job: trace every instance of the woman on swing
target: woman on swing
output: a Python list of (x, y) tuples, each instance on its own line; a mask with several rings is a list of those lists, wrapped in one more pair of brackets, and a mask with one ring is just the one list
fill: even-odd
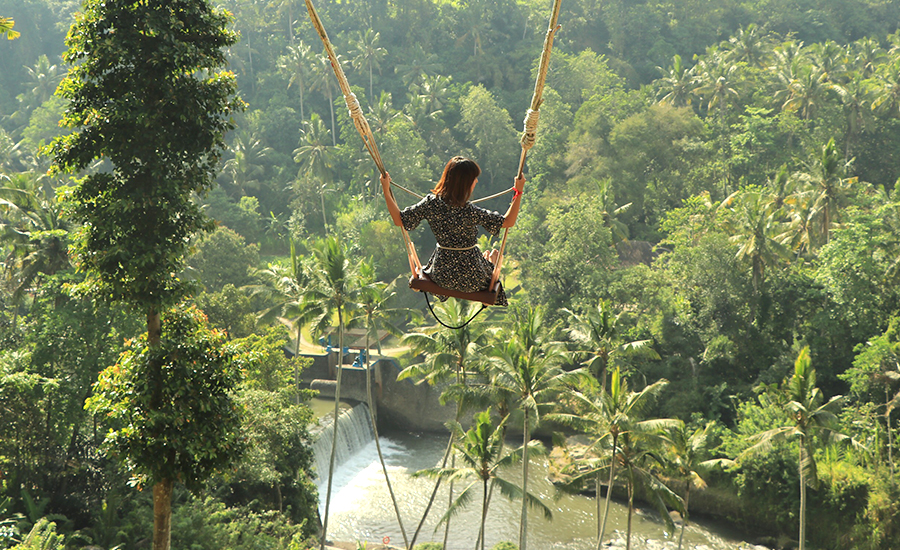
[[(395, 225), (402, 226), (408, 231), (415, 229), (422, 219), (426, 219), (437, 241), (437, 248), (422, 270), (439, 287), (466, 292), (488, 291), (493, 271), (499, 255), (497, 250), (481, 253), (476, 243), (477, 226), (481, 225), (489, 233), (496, 236), (501, 229), (514, 226), (519, 210), (525, 179), (521, 175), (514, 180), (514, 197), (505, 215), (476, 206), (469, 201), (481, 171), (474, 161), (457, 155), (449, 160), (436, 187), (420, 202), (401, 211), (390, 189), (391, 179), (387, 172), (380, 177), (388, 210)], [(498, 292), (496, 305), (506, 306), (508, 302), (502, 286)], [(441, 300), (446, 300), (446, 296), (439, 296)]]

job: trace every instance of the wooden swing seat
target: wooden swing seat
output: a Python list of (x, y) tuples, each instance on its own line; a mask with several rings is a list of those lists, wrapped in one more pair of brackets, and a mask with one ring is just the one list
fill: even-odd
[(431, 293), (431, 294), (451, 297), (463, 300), (482, 303), (488, 306), (495, 305), (500, 287), (499, 280), (491, 291), (465, 292), (443, 288), (434, 282), (425, 274), (417, 270), (416, 275), (411, 277), (409, 281), (409, 287), (415, 291)]

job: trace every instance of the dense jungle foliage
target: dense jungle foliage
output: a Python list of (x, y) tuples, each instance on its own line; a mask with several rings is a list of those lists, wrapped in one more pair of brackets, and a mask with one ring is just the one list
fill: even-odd
[[(894, 478), (894, 444), (900, 373), (900, 196), (900, 2), (893, 0), (564, 0), (536, 145), (529, 154), (522, 211), (507, 248), (505, 278), (513, 307), (485, 314), (480, 355), (502, 358), (504, 346), (532, 347), (569, 372), (584, 365), (598, 382), (583, 383), (556, 422), (611, 393), (607, 377), (615, 372), (638, 394), (654, 387), (655, 404), (640, 417), (681, 420), (684, 432), (704, 431), (705, 459), (726, 458), (737, 462), (706, 476), (710, 485), (733, 497), (730, 520), (756, 534), (796, 540), (802, 487), (809, 486), (805, 515), (818, 519), (806, 538), (817, 548), (887, 549), (900, 547), (900, 488)], [(336, 322), (326, 265), (344, 255), (351, 320), (424, 335), (405, 308), (421, 308), (421, 298), (405, 288), (406, 254), (381, 200), (377, 172), (361, 144), (302, 2), (223, 0), (241, 39), (226, 51), (246, 108), (235, 116), (214, 190), (196, 198), (218, 228), (195, 238), (178, 279), (193, 282), (192, 298), (172, 313), (193, 343), (226, 341), (232, 374), (220, 372), (241, 412), (223, 438), (242, 434), (243, 450), (225, 470), (175, 490), (173, 548), (308, 548), (318, 526), (305, 394), (292, 382), (304, 363), (281, 352)], [(128, 412), (103, 392), (126, 383), (105, 369), (145, 353), (141, 312), (84, 290), (86, 274), (69, 250), (80, 230), (71, 213), (72, 174), (50, 174), (49, 146), (68, 105), (55, 91), (66, 72), (64, 38), (81, 5), (70, 0), (0, 0), (0, 99), (0, 548), (138, 548), (150, 538), (152, 505), (139, 473), (122, 471), (106, 430)], [(317, 5), (395, 181), (425, 194), (452, 154), (472, 156), (484, 170), (475, 194), (487, 195), (510, 187), (519, 153), (519, 124), (528, 106), (550, 5), (529, 0), (353, 0)], [(653, 471), (672, 480), (685, 473), (673, 458)], [(597, 426), (571, 425), (605, 441), (611, 425), (598, 420)], [(435, 242), (426, 230), (413, 234), (421, 255)], [(497, 363), (472, 360), (471, 369), (487, 379)], [(540, 340), (522, 328), (540, 309)], [(44, 533), (45, 547), (22, 541), (29, 532)], [(502, 213), (508, 197), (487, 204)], [(430, 356), (415, 337), (406, 343)]]

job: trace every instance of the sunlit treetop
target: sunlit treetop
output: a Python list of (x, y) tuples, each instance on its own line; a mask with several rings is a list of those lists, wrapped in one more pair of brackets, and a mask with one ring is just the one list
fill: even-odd
[(234, 126), (231, 115), (244, 107), (237, 96), (234, 74), (225, 71), (224, 48), (237, 42), (237, 34), (227, 29), (232, 16), (200, 0), (88, 0), (69, 32), (64, 60), (73, 65), (57, 93), (70, 101), (61, 123), (75, 131), (54, 141), (50, 148), (57, 171), (77, 172), (89, 168), (97, 159), (110, 163), (81, 179), (64, 194), (74, 217), (84, 225), (75, 242), (76, 260), (91, 275), (91, 282), (109, 297), (155, 306), (174, 303), (185, 291), (177, 277), (189, 241), (195, 233), (213, 227), (191, 197), (211, 189), (224, 145), (223, 135)]

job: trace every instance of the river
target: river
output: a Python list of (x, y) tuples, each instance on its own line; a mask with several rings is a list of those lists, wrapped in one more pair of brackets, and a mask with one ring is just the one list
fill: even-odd
[[(335, 469), (328, 532), (328, 539), (379, 543), (389, 538), (393, 545), (403, 546), (403, 540), (378, 459), (374, 439), (354, 435), (350, 440), (364, 442), (343, 458), (343, 462)], [(528, 519), (528, 547), (537, 550), (594, 550), (596, 538), (595, 500), (591, 497), (559, 493), (547, 479), (547, 460), (535, 460), (529, 472), (529, 491), (537, 495), (553, 512), (553, 520), (547, 520), (537, 511), (530, 511)], [(411, 472), (439, 465), (448, 439), (440, 435), (394, 432), (381, 436), (381, 445), (407, 533), (410, 538), (426, 506), (434, 481), (410, 476)], [(512, 502), (497, 493), (492, 497), (487, 520), (487, 549), (501, 541), (517, 542), (521, 501)], [(666, 534), (663, 523), (653, 511), (638, 510), (633, 519), (632, 549), (639, 550), (676, 549), (678, 534)], [(683, 548), (697, 550), (733, 550), (747, 547), (736, 534), (721, 526), (692, 521), (685, 531)], [(474, 547), (480, 524), (481, 490), (477, 489), (476, 496), (465, 510), (451, 519), (447, 550), (466, 550)], [(448, 506), (448, 488), (443, 486), (416, 542), (443, 542), (443, 526), (436, 525)], [(614, 540), (614, 546), (624, 546), (627, 507), (614, 501), (611, 506), (606, 538)], [(516, 470), (500, 473), (506, 479), (519, 483), (521, 478)], [(324, 510), (325, 486), (320, 482), (320, 510)], [(357, 419), (355, 429), (366, 430)], [(319, 469), (327, 472), (327, 461)]]

